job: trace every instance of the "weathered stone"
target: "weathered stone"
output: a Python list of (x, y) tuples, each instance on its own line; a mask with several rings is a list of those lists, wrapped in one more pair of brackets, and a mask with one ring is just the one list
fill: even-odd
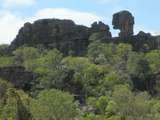
[(91, 26), (91, 32), (94, 33), (99, 33), (104, 34), (104, 37), (107, 38), (111, 38), (112, 36), (112, 34), (111, 34), (109, 26), (100, 21), (101, 22), (96, 23), (98, 22), (94, 22)]
[(40, 43), (41, 44), (48, 48), (56, 48), (62, 52), (66, 55), (67, 55), (72, 52), (72, 54), (81, 55), (85, 50), (88, 44), (89, 30), (89, 28), (80, 25), (76, 25), (73, 21), (69, 20), (48, 19), (47, 19), (41, 19), (43, 20), (38, 20), (33, 23), (34, 24), (28, 23), (24, 24), (24, 26), (20, 29), (19, 33), (16, 38), (11, 44), (11, 48), (14, 49), (18, 48), (20, 46), (25, 45), (37, 47)]
[(130, 12), (128, 11), (121, 11), (117, 13), (116, 12), (113, 16), (113, 19), (112, 24), (114, 29), (119, 29), (120, 31), (119, 36), (125, 38), (123, 37), (128, 37), (133, 35), (134, 18)]
[(4, 79), (5, 80), (6, 80), (11, 83), (17, 88), (25, 90), (30, 90), (31, 86), (32, 87), (31, 83), (36, 79), (37, 75), (29, 71), (25, 70), (25, 68), (20, 66), (11, 66), (7, 67), (1, 67), (0, 70), (0, 78)]
[(93, 32), (97, 32), (108, 31), (108, 33), (110, 29), (109, 26), (100, 21), (98, 22), (94, 22), (91, 26), (92, 33)]
[(61, 51), (64, 55), (75, 55), (79, 56), (85, 54), (88, 46), (91, 42), (96, 41), (105, 42), (109, 43), (110, 42), (118, 44), (119, 43), (127, 43), (132, 44), (134, 50), (146, 51), (154, 49), (160, 48), (160, 36), (152, 36), (151, 34), (142, 32), (142, 31), (137, 34), (138, 35), (133, 35), (134, 18), (130, 12), (126, 11), (121, 11), (113, 15), (113, 19), (112, 23), (115, 29), (119, 29), (120, 30), (119, 37), (112, 37), (111, 33), (109, 29), (109, 26), (104, 24), (103, 22), (94, 22), (91, 26), (91, 28), (79, 25), (76, 25), (73, 21), (69, 20), (47, 19), (43, 19), (35, 21), (33, 24), (29, 23), (25, 23), (23, 27), (20, 30), (16, 38), (11, 44), (9, 48), (13, 50), (23, 45), (38, 47), (42, 46), (46, 48), (56, 48)]
[(89, 42), (97, 41), (106, 42), (109, 38), (109, 41), (112, 37), (112, 34), (111, 34), (109, 26), (100, 21), (101, 22), (96, 23), (98, 22), (94, 22), (91, 26), (91, 31), (90, 29), (91, 33), (91, 34), (89, 38)]

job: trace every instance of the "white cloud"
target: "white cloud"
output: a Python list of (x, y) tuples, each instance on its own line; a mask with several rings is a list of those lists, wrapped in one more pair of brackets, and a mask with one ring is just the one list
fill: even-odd
[(82, 24), (88, 26), (93, 22), (95, 21), (99, 21), (105, 19), (102, 17), (100, 17), (92, 13), (84, 12), (77, 11), (69, 9), (63, 8), (46, 8), (48, 9), (44, 9), (37, 12), (37, 13), (33, 19), (48, 18), (53, 18), (66, 19), (70, 19), (74, 21), (74, 22), (78, 24)]
[(6, 7), (20, 6), (28, 6), (32, 5), (37, 1), (33, 0), (5, 0), (2, 2), (4, 2), (3, 6)]
[(152, 31), (151, 34), (154, 35), (160, 35), (160, 31)]
[(10, 43), (11, 41), (12, 40), (13, 40), (17, 33), (19, 28), (23, 25), (23, 20), (19, 18), (18, 17), (13, 15), (9, 12), (5, 11), (1, 12), (0, 13), (0, 19), (1, 17), (0, 22), (0, 29), (1, 27), (0, 32), (0, 44), (3, 43)]
[(152, 33), (150, 34), (157, 36), (155, 35), (160, 35), (160, 30), (157, 30), (152, 28), (148, 28), (141, 25), (137, 26), (139, 25), (135, 25), (135, 34), (137, 34), (141, 31), (145, 32), (146, 33)]
[(66, 19), (70, 19), (74, 20), (77, 24), (80, 24), (88, 26), (95, 21), (103, 20), (105, 18), (101, 17), (100, 17), (92, 13), (76, 11), (74, 10), (62, 8), (48, 8), (40, 10), (35, 14), (36, 15), (30, 17), (24, 18), (15, 15), (10, 12), (6, 11), (1, 11), (0, 14), (0, 33), (0, 44), (5, 43), (10, 43), (15, 38), (18, 33), (18, 30), (22, 27), (25, 22), (32, 22), (38, 19), (47, 18), (53, 18)]

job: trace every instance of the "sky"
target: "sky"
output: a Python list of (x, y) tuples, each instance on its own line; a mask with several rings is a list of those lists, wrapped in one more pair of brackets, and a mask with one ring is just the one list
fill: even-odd
[(29, 22), (33, 23), (36, 19), (50, 18), (69, 19), (74, 20), (76, 24), (84, 25), (89, 26), (95, 21), (101, 21), (109, 25), (114, 36), (117, 36), (117, 31), (112, 29), (112, 15), (117, 12), (123, 10), (128, 10), (132, 13), (135, 18), (135, 29), (134, 27), (135, 34), (142, 30), (145, 32), (149, 32), (155, 35), (160, 34), (160, 9), (159, 4), (160, 6), (160, 0), (0, 0), (0, 44), (10, 44), (14, 39), (18, 33), (18, 30), (22, 27), (25, 22)]

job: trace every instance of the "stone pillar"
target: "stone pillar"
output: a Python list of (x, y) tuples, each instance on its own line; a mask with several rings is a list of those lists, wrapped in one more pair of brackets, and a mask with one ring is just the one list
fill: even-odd
[(120, 30), (119, 37), (125, 38), (123, 37), (128, 37), (132, 36), (134, 32), (133, 33), (134, 22), (134, 18), (130, 12), (128, 11), (121, 11), (119, 12), (114, 14), (113, 17), (112, 24), (114, 29), (118, 29)]

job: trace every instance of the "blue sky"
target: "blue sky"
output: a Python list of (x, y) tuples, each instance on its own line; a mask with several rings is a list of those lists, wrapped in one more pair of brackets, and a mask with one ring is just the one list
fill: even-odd
[(19, 28), (27, 21), (32, 22), (38, 19), (45, 18), (53, 18), (68, 19), (72, 19), (78, 24), (86, 25), (89, 26), (92, 22), (101, 20), (102, 21), (110, 26), (112, 33), (116, 36), (117, 32), (112, 29), (111, 21), (112, 23), (112, 17), (113, 13), (114, 13), (121, 10), (129, 10), (135, 17), (135, 35), (138, 31), (142, 30), (146, 32), (150, 32), (153, 34), (159, 34), (160, 32), (160, 13), (159, 15), (160, 9), (160, 0), (0, 0), (0, 44), (5, 43), (10, 43), (15, 37), (18, 32)]

